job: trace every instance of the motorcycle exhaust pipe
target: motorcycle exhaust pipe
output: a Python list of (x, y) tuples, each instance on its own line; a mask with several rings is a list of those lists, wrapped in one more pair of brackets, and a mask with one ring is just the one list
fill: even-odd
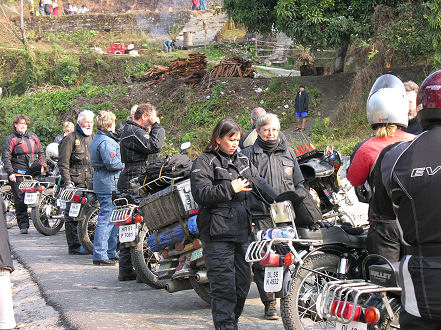
[(172, 293), (180, 291), (192, 289), (192, 287), (190, 281), (187, 279), (183, 280), (171, 280), (166, 284), (165, 289), (170, 293)]
[(198, 271), (195, 275), (195, 280), (199, 283), (207, 283), (208, 281), (207, 271), (203, 270), (204, 271)]

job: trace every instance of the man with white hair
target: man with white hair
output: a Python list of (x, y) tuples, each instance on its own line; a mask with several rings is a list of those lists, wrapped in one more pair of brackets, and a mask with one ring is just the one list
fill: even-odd
[[(94, 138), (93, 129), (93, 125), (94, 113), (89, 110), (83, 110), (78, 116), (77, 123), (74, 131), (63, 139), (59, 147), (59, 160), (58, 165), (63, 183), (66, 187), (78, 187), (87, 188), (88, 184), (93, 182), (93, 169), (91, 165), (90, 153), (89, 148), (91, 143)], [(69, 215), (70, 203), (66, 208), (64, 217), (65, 221), (65, 230), (69, 254), (88, 254), (85, 250), (81, 248), (77, 233), (77, 222)]]

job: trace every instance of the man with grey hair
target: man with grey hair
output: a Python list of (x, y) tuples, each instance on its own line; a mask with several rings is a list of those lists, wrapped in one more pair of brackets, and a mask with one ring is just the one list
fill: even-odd
[(423, 131), (417, 119), (417, 98), (419, 87), (414, 81), (408, 81), (403, 83), (406, 90), (407, 97), (409, 102), (409, 106), (408, 119), (409, 119), (407, 128), (403, 129), (403, 131), (416, 135), (420, 134)]
[[(256, 128), (257, 138), (253, 145), (241, 151), (242, 153), (249, 158), (250, 162), (257, 168), (260, 175), (267, 182), (279, 193), (290, 191), (294, 191), (303, 186), (304, 179), (298, 163), (296, 157), (294, 150), (280, 136), (280, 122), (277, 115), (268, 113), (259, 117), (256, 122)], [(264, 290), (264, 268), (259, 264), (254, 262), (253, 267), (254, 279), (258, 288), (261, 300), (265, 307), (264, 313), (264, 317), (270, 320), (274, 320), (278, 319), (276, 308), (276, 300), (269, 298)], [(252, 218), (256, 230), (266, 230), (273, 227), (268, 208), (260, 201), (253, 198), (250, 203)]]
[(134, 119), (134, 115), (138, 107), (138, 105), (136, 104), (133, 106), (132, 107), (130, 112), (130, 116), (124, 121), (117, 125), (115, 131), (118, 137), (121, 137), (122, 131), (123, 133), (124, 128), (128, 121), (133, 121)]
[[(78, 116), (75, 131), (63, 138), (59, 147), (59, 160), (58, 165), (63, 184), (67, 187), (76, 187), (87, 188), (93, 181), (93, 169), (91, 165), (89, 146), (94, 138), (93, 129), (93, 125), (94, 113), (89, 110), (83, 110)], [(68, 247), (69, 254), (88, 254), (85, 250), (81, 248), (77, 233), (77, 223), (73, 218), (69, 216), (70, 204), (67, 204), (64, 217), (65, 223), (65, 231)]]
[(239, 142), (239, 147), (242, 149), (247, 147), (253, 145), (255, 141), (257, 138), (256, 127), (255, 125), (258, 118), (263, 115), (266, 114), (266, 110), (261, 107), (257, 107), (252, 110), (250, 117), (252, 125), (252, 130), (249, 132), (243, 135)]

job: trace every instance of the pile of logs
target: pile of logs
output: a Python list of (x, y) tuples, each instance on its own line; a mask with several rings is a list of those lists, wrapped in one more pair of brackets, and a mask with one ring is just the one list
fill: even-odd
[(144, 78), (149, 81), (144, 85), (145, 87), (156, 84), (162, 80), (164, 80), (167, 75), (182, 79), (185, 82), (191, 86), (193, 86), (200, 82), (206, 72), (207, 61), (205, 55), (200, 53), (190, 54), (189, 59), (179, 58), (172, 61), (169, 67), (158, 65), (156, 65), (144, 74)]
[(214, 67), (210, 73), (210, 78), (225, 77), (247, 77), (254, 78), (255, 71), (252, 67), (252, 63), (240, 57), (232, 57), (223, 61), (219, 64)]

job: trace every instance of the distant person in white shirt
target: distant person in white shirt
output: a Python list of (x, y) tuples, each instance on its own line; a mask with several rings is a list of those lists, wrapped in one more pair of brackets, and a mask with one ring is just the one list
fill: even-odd
[(81, 5), (83, 6), (79, 9), (78, 13), (81, 14), (86, 14), (89, 10), (85, 5)]

